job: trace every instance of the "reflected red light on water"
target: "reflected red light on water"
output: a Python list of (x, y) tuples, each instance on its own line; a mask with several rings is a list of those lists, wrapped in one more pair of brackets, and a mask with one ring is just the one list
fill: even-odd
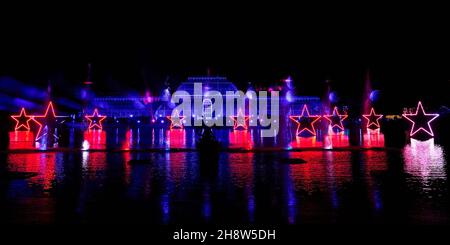
[[(295, 186), (312, 192), (314, 188), (318, 188), (321, 190), (325, 190), (331, 186), (328, 182), (334, 182), (330, 183), (339, 185), (350, 180), (351, 176), (350, 152), (338, 152), (309, 151), (305, 152), (289, 152), (289, 159), (302, 159), (307, 162), (303, 164), (290, 164), (291, 172), (291, 176), (295, 184)], [(329, 176), (326, 178), (323, 176)]]
[(9, 132), (9, 149), (32, 149), (35, 147), (33, 146), (34, 140), (34, 136), (33, 132), (29, 131), (13, 131)]
[(239, 148), (246, 149), (248, 150), (253, 148), (253, 144), (252, 135), (250, 131), (246, 130), (241, 131), (239, 130), (234, 130), (231, 132), (229, 132), (229, 148)]
[(381, 133), (379, 128), (377, 129), (367, 129), (367, 133), (363, 135), (363, 147), (384, 147), (384, 134)]
[(167, 156), (166, 160), (168, 161), (169, 167), (169, 175), (170, 181), (174, 183), (177, 186), (181, 186), (188, 172), (186, 168), (186, 152), (175, 152), (165, 155)]
[[(351, 152), (321, 151), (309, 151), (305, 152), (289, 152), (289, 159), (302, 159), (306, 161), (306, 163), (300, 164), (289, 164), (290, 176), (295, 187), (296, 191), (304, 191), (310, 194), (324, 193), (330, 200), (331, 208), (338, 208), (341, 202), (337, 190), (350, 181), (352, 177), (351, 166), (350, 160), (351, 156)], [(303, 206), (308, 206), (308, 210), (321, 209), (315, 205), (309, 206), (307, 202), (303, 202)]]
[(186, 132), (183, 128), (177, 129), (174, 128), (166, 131), (166, 146), (170, 148), (186, 148)]
[(132, 156), (130, 151), (124, 151), (123, 153), (124, 165), (124, 170), (125, 172), (124, 177), (126, 185), (131, 183), (131, 167), (129, 163), (129, 160), (130, 162)]
[(82, 145), (83, 150), (94, 149), (96, 150), (101, 149), (106, 149), (106, 132), (101, 130), (88, 130), (84, 131), (84, 136), (83, 147)]
[(325, 164), (317, 162), (317, 160), (322, 158), (323, 153), (318, 151), (310, 151), (308, 152), (289, 152), (289, 159), (302, 159), (307, 162), (304, 164), (297, 164), (289, 165), (291, 170), (290, 174), (293, 181), (294, 185), (297, 190), (301, 190), (302, 189), (308, 192), (312, 192), (315, 184), (322, 184), (314, 180), (314, 175), (325, 176), (326, 172)]
[(364, 166), (364, 173), (367, 179), (367, 187), (369, 198), (372, 203), (374, 208), (378, 210), (383, 208), (383, 201), (382, 197), (380, 193), (380, 187), (376, 183), (377, 179), (380, 175), (382, 173), (386, 172), (388, 169), (387, 163), (388, 161), (387, 151), (374, 151), (370, 150), (363, 152), (364, 162), (366, 163)]
[(51, 154), (41, 155), (40, 168), (40, 172), (44, 172), (44, 180), (43, 184), (44, 190), (47, 190), (52, 188), (53, 180), (56, 178), (55, 169), (56, 153), (49, 153)]
[(106, 153), (104, 152), (88, 152), (86, 164), (84, 167), (88, 176), (93, 179), (95, 179), (101, 181), (103, 177), (100, 173), (101, 173), (105, 170), (107, 166), (107, 162)]
[(9, 166), (10, 170), (15, 171), (34, 172), (39, 174), (31, 179), (32, 183), (40, 186), (44, 190), (48, 190), (52, 188), (56, 175), (55, 170), (56, 154), (58, 153), (52, 152), (47, 152), (43, 153), (29, 153), (9, 154), (8, 157)]

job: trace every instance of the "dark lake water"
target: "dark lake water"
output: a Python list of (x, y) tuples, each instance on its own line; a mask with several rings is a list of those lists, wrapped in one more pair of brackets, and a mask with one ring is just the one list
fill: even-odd
[[(400, 149), (385, 149), (371, 150), (363, 149), (326, 151), (322, 150), (300, 151), (221, 153), (217, 168), (201, 168), (198, 153), (193, 151), (180, 152), (112, 151), (76, 151), (6, 152), (0, 153), (0, 161), (3, 170), (12, 171), (37, 172), (36, 176), (29, 178), (4, 178), (0, 180), (0, 223), (118, 223), (183, 224), (244, 224), (377, 223), (418, 223), (433, 224), (448, 223), (450, 218), (448, 151), (431, 140), (425, 141), (414, 141)], [(306, 164), (285, 164), (285, 158), (300, 158), (306, 160)], [(139, 164), (127, 164), (131, 160), (141, 160)]]

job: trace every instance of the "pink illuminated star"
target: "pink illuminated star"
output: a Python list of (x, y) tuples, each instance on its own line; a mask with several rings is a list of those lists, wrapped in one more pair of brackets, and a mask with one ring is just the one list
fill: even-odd
[[(41, 131), (44, 124), (48, 129), (48, 126), (54, 127), (58, 122), (58, 118), (63, 118), (66, 116), (56, 116), (54, 108), (52, 102), (49, 102), (49, 103), (46, 110), (44, 115), (34, 116), (33, 115), (33, 119), (39, 126), (38, 132), (36, 135), (36, 141), (40, 139), (40, 138), (46, 134), (42, 135), (41, 136)], [(56, 135), (53, 136), (57, 137)]]
[(170, 129), (177, 128), (184, 128), (183, 124), (182, 122), (185, 117), (186, 116), (180, 116), (178, 110), (174, 110), (172, 116), (167, 116), (167, 119), (171, 121), (170, 128)]
[(438, 114), (426, 114), (424, 110), (421, 102), (419, 100), (416, 110), (417, 111), (413, 114), (403, 114), (402, 116), (412, 123), (411, 131), (410, 132), (410, 136), (414, 136), (417, 132), (422, 131), (426, 133), (431, 136), (434, 136), (430, 123), (434, 120), (440, 115)]
[(106, 116), (103, 116), (99, 115), (97, 108), (95, 108), (93, 114), (90, 116), (86, 115), (85, 117), (89, 122), (89, 131), (90, 129), (94, 129), (96, 128), (102, 130), (102, 121), (106, 119)]
[(305, 130), (309, 132), (313, 135), (315, 136), (316, 132), (313, 124), (319, 120), (321, 116), (317, 115), (310, 115), (309, 111), (306, 104), (303, 107), (302, 112), (300, 116), (289, 116), (290, 119), (297, 123), (297, 128), (296, 135), (298, 136)]
[(28, 132), (30, 129), (29, 121), (33, 120), (33, 117), (26, 114), (25, 108), (22, 108), (19, 115), (11, 115), (11, 118), (15, 120), (16, 121), (15, 130), (16, 131), (17, 131), (22, 128), (26, 129)]
[(230, 117), (233, 121), (234, 122), (233, 129), (236, 130), (239, 128), (242, 128), (243, 130), (247, 130), (248, 126), (247, 125), (247, 121), (249, 120), (249, 116), (245, 116), (241, 109), (240, 111), (239, 109), (237, 116), (230, 116)]
[(337, 107), (334, 107), (333, 114), (331, 115), (324, 115), (324, 118), (328, 120), (329, 121), (332, 128), (336, 127), (340, 129), (340, 130), (344, 130), (344, 128), (342, 122), (349, 116), (347, 115), (340, 115), (338, 111)]
[(379, 120), (384, 116), (382, 115), (377, 115), (375, 112), (374, 108), (371, 108), (370, 114), (361, 115), (368, 121), (366, 127), (369, 128), (371, 127), (380, 128)]

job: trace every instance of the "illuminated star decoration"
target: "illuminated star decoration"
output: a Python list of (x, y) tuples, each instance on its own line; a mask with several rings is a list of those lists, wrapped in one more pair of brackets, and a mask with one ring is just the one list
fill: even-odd
[(186, 116), (180, 116), (178, 110), (174, 110), (172, 114), (172, 116), (167, 116), (167, 118), (171, 121), (170, 128), (171, 129), (173, 129), (175, 127), (179, 128), (183, 128), (184, 127), (182, 122), (185, 117)]
[[(319, 120), (321, 116), (319, 115), (310, 115), (309, 111), (306, 104), (303, 107), (302, 111), (300, 116), (289, 116), (290, 119), (297, 123), (297, 128), (296, 135), (299, 136), (305, 130), (315, 136), (316, 132), (314, 127), (314, 123)], [(305, 114), (306, 111), (306, 116)]]
[(376, 114), (374, 108), (371, 108), (370, 114), (361, 115), (368, 121), (366, 127), (368, 128), (372, 127), (376, 128), (380, 128), (379, 120), (384, 116), (380, 114)]
[(99, 115), (97, 108), (95, 108), (93, 114), (90, 116), (86, 115), (85, 117), (89, 122), (89, 130), (93, 129), (97, 129), (101, 130), (103, 129), (102, 125), (102, 121), (106, 119), (106, 116), (103, 116)]
[(408, 120), (412, 123), (410, 134), (411, 137), (415, 135), (418, 132), (422, 130), (423, 131), (429, 135), (433, 137), (434, 135), (430, 123), (434, 120), (440, 115), (438, 114), (426, 114), (424, 110), (421, 102), (419, 101), (416, 110), (417, 111), (413, 114), (403, 114), (402, 116)]
[(334, 107), (333, 114), (331, 115), (324, 115), (324, 118), (328, 120), (330, 123), (332, 128), (336, 127), (340, 129), (340, 130), (344, 130), (344, 128), (342, 122), (344, 120), (349, 116), (347, 115), (340, 115), (338, 112), (338, 111), (337, 107)]
[(33, 117), (26, 114), (25, 108), (22, 108), (19, 115), (11, 115), (11, 118), (15, 120), (16, 121), (15, 130), (15, 131), (19, 131), (19, 129), (23, 128), (29, 131), (30, 129), (29, 121), (34, 119), (33, 118)]
[[(41, 133), (43, 125), (45, 125), (44, 127), (52, 126), (53, 127), (58, 122), (58, 118), (64, 117), (66, 116), (56, 116), (54, 108), (52, 102), (49, 102), (49, 103), (46, 110), (44, 115), (34, 116), (33, 115), (33, 119), (39, 126), (38, 132), (36, 135), (36, 141), (46, 135), (46, 133), (45, 133), (41, 135)], [(59, 138), (55, 135), (54, 136), (55, 138)], [(52, 111), (51, 112), (51, 113), (48, 112)]]
[(236, 130), (239, 128), (242, 128), (243, 130), (247, 130), (248, 126), (247, 125), (247, 121), (249, 120), (249, 116), (245, 116), (242, 111), (243, 110), (239, 110), (237, 116), (231, 116), (229, 117), (233, 120), (234, 126), (233, 124), (233, 129)]

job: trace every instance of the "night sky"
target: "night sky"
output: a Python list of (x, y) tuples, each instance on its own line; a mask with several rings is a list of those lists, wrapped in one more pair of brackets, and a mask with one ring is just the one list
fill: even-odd
[(189, 76), (206, 75), (208, 68), (212, 75), (226, 76), (244, 90), (248, 82), (270, 84), (291, 75), (295, 82), (297, 94), (322, 96), (325, 80), (332, 80), (334, 89), (345, 103), (360, 103), (353, 100), (361, 96), (366, 71), (370, 70), (374, 88), (381, 90), (383, 108), (392, 112), (406, 106), (414, 106), (420, 98), (431, 107), (448, 106), (447, 94), (450, 88), (450, 64), (446, 22), (439, 19), (440, 14), (429, 18), (416, 18), (418, 13), (405, 11), (407, 16), (397, 12), (387, 14), (362, 12), (355, 16), (349, 16), (343, 13), (330, 16), (326, 13), (303, 20), (299, 18), (306, 10), (286, 13), (278, 11), (273, 13), (241, 10), (239, 14), (217, 13), (213, 11), (178, 14), (179, 12), (154, 16), (150, 13), (132, 21), (123, 16), (112, 15), (107, 19), (91, 19), (85, 16), (60, 23), (53, 18), (48, 16), (43, 20), (20, 23), (10, 20), (4, 24), (0, 54), (0, 76), (7, 76), (32, 86), (45, 87), (49, 79), (54, 85), (54, 91), (62, 97), (78, 86), (87, 78), (87, 63), (92, 63), (94, 88), (98, 94), (113, 95), (127, 90), (142, 94), (146, 87), (158, 93), (166, 80), (174, 87)]

